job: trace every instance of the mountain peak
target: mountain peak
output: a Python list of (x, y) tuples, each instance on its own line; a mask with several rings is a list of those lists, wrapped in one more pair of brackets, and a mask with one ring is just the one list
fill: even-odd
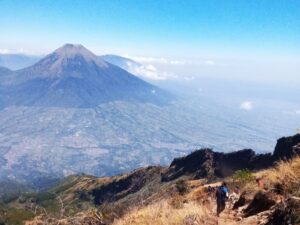
[(54, 51), (54, 53), (61, 55), (67, 55), (82, 54), (95, 55), (83, 46), (84, 45), (78, 44), (70, 44), (68, 43), (59, 48)]
[(48, 55), (32, 66), (26, 69), (30, 69), (31, 78), (34, 77), (34, 74), (40, 77), (76, 77), (91, 73), (92, 69), (94, 74), (99, 68), (105, 69), (109, 67), (108, 63), (98, 57), (93, 53), (80, 44), (65, 44)]
[(68, 43), (57, 49), (51, 54), (53, 54), (57, 56), (58, 60), (61, 59), (73, 59), (79, 56), (88, 62), (94, 61), (97, 65), (101, 67), (105, 67), (107, 66), (106, 63), (82, 45), (80, 44), (70, 44)]

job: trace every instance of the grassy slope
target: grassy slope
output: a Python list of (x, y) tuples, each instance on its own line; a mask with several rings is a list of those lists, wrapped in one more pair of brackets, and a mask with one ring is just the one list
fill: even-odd
[[(107, 178), (98, 178), (90, 176), (72, 176), (50, 191), (52, 193), (27, 194), (17, 200), (10, 203), (10, 222), (6, 224), (22, 224), (19, 222), (11, 222), (13, 218), (17, 218), (20, 212), (26, 217), (25, 220), (30, 220), (25, 224), (32, 225), (37, 225), (39, 221), (44, 221), (44, 224), (55, 224), (59, 221), (63, 224), (71, 224), (75, 221), (79, 224), (85, 224), (85, 221), (103, 221), (119, 225), (131, 224), (131, 225), (154, 224), (162, 225), (197, 224), (257, 224), (256, 220), (263, 221), (267, 220), (267, 215), (251, 216), (245, 219), (239, 209), (235, 211), (228, 209), (218, 219), (215, 215), (215, 201), (213, 195), (207, 194), (207, 183), (205, 186), (205, 180), (186, 180), (182, 178), (182, 182), (176, 181), (169, 183), (161, 183), (158, 179), (154, 179), (138, 191), (130, 194), (112, 203), (100, 207), (93, 204), (93, 200), (90, 194), (91, 189), (92, 190), (127, 177), (131, 175), (129, 174)], [(296, 158), (289, 162), (281, 162), (274, 168), (258, 172), (252, 175), (265, 179), (265, 190), (260, 189), (257, 185), (255, 180), (251, 179), (246, 182), (242, 178), (236, 179), (230, 178), (226, 178), (231, 190), (234, 185), (238, 184), (241, 188), (241, 192), (246, 192), (252, 200), (257, 192), (262, 191), (266, 193), (273, 192), (277, 202), (285, 198), (289, 195), (300, 197), (299, 189), (300, 185), (298, 177), (300, 173), (300, 158)], [(39, 208), (33, 221), (33, 209), (27, 210), (23, 208), (33, 199)], [(60, 198), (64, 205), (64, 211), (61, 216), (61, 205)], [(277, 194), (278, 186), (283, 190), (282, 193)], [(43, 211), (43, 207), (47, 210), (47, 214)], [(244, 208), (251, 202), (248, 202)]]
[[(129, 224), (134, 225), (152, 224), (165, 225), (174, 225), (189, 224), (190, 221), (194, 221), (191, 224), (258, 224), (258, 222), (266, 221), (267, 220), (266, 216), (257, 217), (256, 215), (248, 218), (239, 218), (234, 215), (236, 212), (226, 209), (224, 214), (219, 218), (216, 217), (214, 212), (215, 208), (214, 200), (205, 193), (205, 186), (199, 185), (194, 185), (189, 193), (181, 197), (176, 196), (171, 199), (166, 200), (146, 206), (138, 207), (129, 212), (123, 217), (115, 221), (113, 225), (125, 225)], [(266, 186), (264, 192), (271, 192), (278, 189), (279, 185), (285, 191), (279, 195), (282, 199), (289, 195), (300, 197), (300, 183), (299, 179), (300, 169), (300, 158), (296, 158), (289, 162), (281, 162), (274, 168), (255, 173), (253, 176), (261, 178), (265, 181)], [(241, 180), (228, 179), (228, 182), (231, 186), (239, 183), (242, 192), (247, 192), (254, 196), (257, 192), (262, 191), (256, 184), (255, 180), (245, 183)], [(209, 200), (206, 203), (205, 199)]]

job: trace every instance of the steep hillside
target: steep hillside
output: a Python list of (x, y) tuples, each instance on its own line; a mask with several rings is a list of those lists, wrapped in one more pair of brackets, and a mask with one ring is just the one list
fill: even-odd
[(198, 225), (202, 224), (213, 225), (240, 225), (244, 224), (251, 225), (296, 225), (300, 224), (300, 191), (299, 193), (300, 183), (298, 177), (300, 170), (300, 158), (297, 157), (288, 162), (281, 162), (274, 167), (260, 172), (251, 174), (253, 178), (257, 177), (266, 183), (263, 187), (259, 186), (254, 179), (245, 181), (245, 177), (239, 177), (235, 176), (226, 179), (231, 191), (237, 184), (240, 189), (240, 194), (235, 197), (231, 195), (225, 210), (221, 213), (220, 217), (216, 217), (216, 203), (214, 197), (214, 192), (211, 192), (208, 186), (212, 187), (220, 185), (220, 183), (210, 183), (209, 185), (193, 184), (186, 182), (186, 186), (188, 190), (186, 193), (162, 200), (149, 205), (138, 206), (129, 211), (126, 215), (114, 221), (113, 225), (124, 225), (129, 224), (133, 225), (150, 224), (154, 223), (160, 225), (165, 225), (169, 224), (176, 225)]
[[(130, 173), (117, 176), (100, 178), (84, 175), (70, 176), (58, 185), (46, 192), (38, 193), (25, 193), (15, 199), (11, 199), (3, 210), (12, 213), (32, 213), (32, 220), (26, 224), (52, 224), (59, 223), (66, 224), (149, 224), (154, 221), (158, 224), (203, 224), (203, 220), (210, 224), (258, 224), (257, 220), (262, 224), (277, 224), (269, 222), (276, 220), (277, 212), (281, 211), (281, 221), (292, 216), (286, 207), (298, 207), (299, 188), (300, 184), (297, 175), (300, 171), (299, 148), (299, 135), (280, 139), (275, 149), (278, 151), (278, 145), (281, 146), (282, 160), (289, 155), (292, 161), (285, 162), (277, 161), (278, 158), (273, 155), (257, 155), (261, 157), (270, 157), (275, 160), (266, 165), (267, 169), (262, 170), (263, 166), (255, 167), (255, 163), (256, 156), (252, 154), (250, 158), (242, 152), (224, 154), (218, 163), (213, 165), (203, 161), (203, 156), (193, 153), (183, 158), (185, 163), (181, 163), (183, 169), (196, 164), (191, 161), (198, 161), (201, 166), (196, 170), (182, 173), (172, 180), (165, 180), (164, 177), (179, 159), (173, 161), (169, 168), (157, 167), (140, 168)], [(226, 164), (233, 176), (225, 177), (231, 191), (238, 185), (240, 190), (240, 196), (234, 201), (230, 201), (227, 208), (220, 218), (214, 217), (215, 205), (214, 194), (207, 186), (213, 187), (220, 184), (221, 179), (216, 176), (212, 177), (203, 176), (202, 179), (195, 179), (201, 170), (205, 174), (206, 168), (211, 167), (210, 170), (217, 171), (219, 166)], [(256, 178), (264, 181), (264, 186), (256, 184)], [(218, 153), (209, 151), (211, 155)], [(246, 169), (254, 169), (253, 173)], [(205, 149), (199, 152), (208, 152)], [(289, 154), (293, 149), (293, 155)], [(250, 167), (251, 162), (254, 164)], [(287, 202), (288, 206), (283, 203)]]

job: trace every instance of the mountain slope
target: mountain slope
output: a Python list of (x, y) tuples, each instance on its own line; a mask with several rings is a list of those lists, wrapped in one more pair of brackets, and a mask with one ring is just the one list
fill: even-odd
[[(99, 178), (86, 175), (70, 176), (47, 192), (37, 193), (25, 193), (17, 199), (13, 199), (7, 204), (12, 207), (23, 208), (28, 211), (36, 209), (35, 219), (30, 224), (38, 224), (37, 220), (44, 220), (49, 219), (49, 224), (57, 224), (59, 220), (61, 224), (70, 224), (76, 220), (79, 224), (93, 224), (91, 221), (99, 221), (94, 224), (148, 224), (152, 221), (158, 224), (202, 224), (209, 219), (212, 224), (249, 224), (253, 225), (262, 224), (261, 220), (266, 222), (276, 214), (278, 207), (282, 210), (287, 205), (284, 205), (286, 196), (293, 197), (299, 207), (299, 189), (300, 185), (298, 177), (300, 170), (299, 146), (298, 135), (280, 139), (277, 143), (293, 141), (294, 145), (290, 147), (288, 143), (280, 146), (284, 148), (281, 152), (283, 158), (289, 155), (292, 160), (284, 162), (277, 158), (273, 158), (275, 164), (264, 170), (247, 172), (251, 179), (236, 175), (226, 178), (230, 192), (238, 185), (240, 190), (239, 196), (228, 201), (226, 210), (222, 213), (220, 218), (215, 217), (215, 205), (213, 188), (221, 184), (215, 180), (205, 176), (200, 179), (196, 178), (201, 169), (203, 173), (207, 170), (203, 167), (189, 173), (191, 174), (182, 173), (173, 180), (166, 181), (162, 179), (165, 172), (171, 168), (173, 163), (167, 168), (153, 166), (137, 169), (129, 173), (116, 176)], [(232, 152), (219, 158), (220, 162), (212, 166), (214, 170), (231, 161), (233, 165), (228, 164), (234, 173), (239, 169), (248, 168), (247, 163), (242, 167), (243, 162), (248, 162), (254, 169), (256, 165), (255, 161), (249, 162), (249, 155), (242, 152)], [(202, 165), (207, 164), (201, 155), (192, 153), (181, 159), (173, 161), (181, 161), (183, 169), (189, 167), (192, 161), (198, 161)], [(262, 188), (256, 184), (255, 177), (264, 179), (266, 185)], [(288, 208), (283, 216), (289, 216)], [(296, 150), (290, 155), (290, 149)], [(239, 168), (234, 165), (241, 164)], [(185, 221), (192, 221), (191, 223)]]
[(44, 106), (49, 107), (53, 106), (64, 107), (94, 107), (102, 103), (118, 100), (149, 102), (155, 104), (163, 104), (172, 99), (171, 95), (156, 87), (142, 80), (120, 68), (104, 61), (82, 46), (78, 45), (67, 44), (48, 55), (32, 66), (16, 71), (5, 80), (1, 82), (0, 95), (2, 101), (4, 105)]

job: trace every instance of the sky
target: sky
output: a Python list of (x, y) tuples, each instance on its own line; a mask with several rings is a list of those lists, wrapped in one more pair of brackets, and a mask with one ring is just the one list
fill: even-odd
[(148, 0), (103, 0), (99, 1), (87, 0), (31, 0), (0, 0), (0, 53), (46, 54), (66, 43), (80, 43), (97, 54), (105, 54), (112, 53), (130, 57), (158, 71), (169, 78), (173, 77), (184, 76), (188, 79), (198, 75), (217, 77), (225, 77), (231, 79), (248, 79), (261, 80), (265, 82), (271, 79), (279, 82), (286, 78), (290, 82), (299, 82), (300, 60), (300, 0), (294, 0), (194, 0), (162, 0), (158, 1)]

